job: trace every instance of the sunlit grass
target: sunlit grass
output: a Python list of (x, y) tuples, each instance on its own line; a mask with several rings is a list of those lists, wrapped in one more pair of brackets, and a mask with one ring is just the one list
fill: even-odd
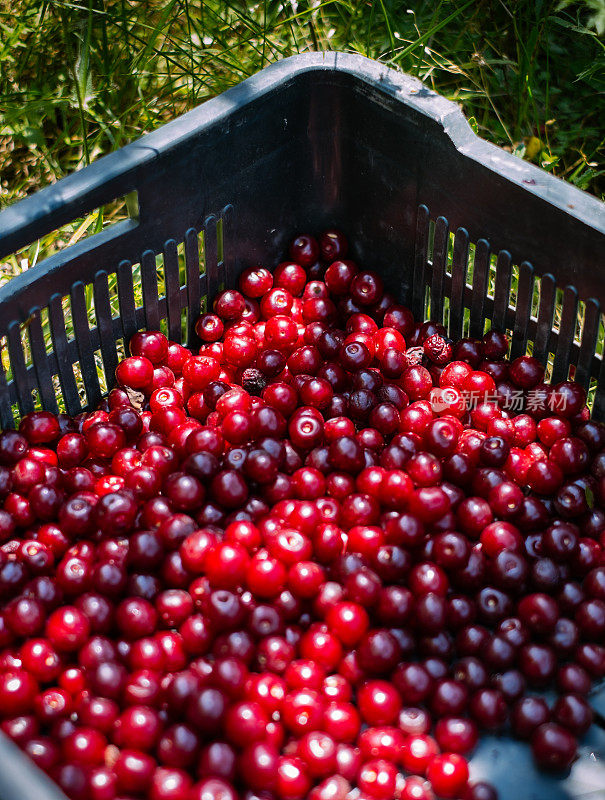
[(549, 0), (451, 0), (408, 2), (391, 0), (303, 0), (247, 2), (231, 0), (0, 0), (0, 206), (6, 205), (131, 140), (244, 79), (272, 61), (312, 49), (356, 51), (414, 74), (433, 88), (461, 104), (474, 129), (491, 140), (596, 194), (602, 193), (604, 172), (603, 99), (605, 64), (604, 44), (591, 25), (591, 3), (563, 4)]

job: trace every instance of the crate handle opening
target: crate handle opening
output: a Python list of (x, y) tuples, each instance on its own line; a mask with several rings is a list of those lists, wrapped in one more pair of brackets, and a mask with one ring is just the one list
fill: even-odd
[(4, 274), (10, 277), (33, 267), (40, 262), (59, 252), (63, 252), (79, 242), (87, 241), (92, 246), (94, 238), (102, 232), (106, 233), (112, 228), (125, 220), (139, 222), (139, 203), (138, 192), (134, 190), (124, 195), (119, 196), (78, 216), (26, 243), (3, 258), (0, 265)]

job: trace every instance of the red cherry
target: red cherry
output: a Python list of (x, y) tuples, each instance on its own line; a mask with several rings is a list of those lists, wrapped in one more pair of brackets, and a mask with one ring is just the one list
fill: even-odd
[(455, 753), (444, 753), (435, 756), (428, 766), (426, 774), (433, 788), (439, 796), (446, 798), (456, 798), (461, 794), (467, 783), (469, 775), (468, 765), (462, 757)]

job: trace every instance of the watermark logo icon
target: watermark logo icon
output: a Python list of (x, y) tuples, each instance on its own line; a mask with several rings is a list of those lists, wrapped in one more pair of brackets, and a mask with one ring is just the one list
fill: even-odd
[(442, 388), (435, 388), (431, 393), (430, 399), (432, 410), (438, 414), (450, 409), (461, 402), (461, 397), (458, 391), (450, 387), (444, 387)]

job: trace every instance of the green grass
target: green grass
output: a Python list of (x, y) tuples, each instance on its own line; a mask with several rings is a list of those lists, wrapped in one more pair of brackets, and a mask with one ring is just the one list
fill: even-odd
[[(292, 0), (288, 2), (225, 0), (0, 0), (0, 208), (33, 192), (230, 87), (275, 60), (310, 50), (344, 50), (362, 53), (413, 74), (460, 105), (476, 132), (600, 197), (605, 189), (605, 144), (602, 121), (605, 116), (605, 46), (598, 32), (605, 18), (605, 0), (574, 3), (545, 0), (403, 0)], [(121, 211), (112, 207), (105, 215), (95, 214), (19, 254), (3, 267), (6, 278), (63, 244), (99, 228)]]

